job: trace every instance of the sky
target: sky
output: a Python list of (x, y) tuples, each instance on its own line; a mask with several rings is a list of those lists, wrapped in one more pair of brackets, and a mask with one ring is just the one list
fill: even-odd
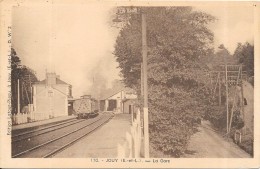
[(249, 5), (237, 6), (239, 5), (227, 6), (199, 6), (194, 9), (199, 10), (207, 13), (210, 14), (216, 18), (215, 22), (209, 25), (209, 27), (213, 32), (215, 37), (214, 42), (215, 50), (220, 44), (224, 44), (224, 46), (228, 49), (231, 54), (233, 54), (237, 46), (238, 41), (239, 42), (243, 43), (248, 42), (253, 45), (254, 33), (254, 9), (252, 5), (248, 4)]
[[(120, 79), (118, 65), (113, 54), (113, 49), (119, 30), (113, 27), (109, 23), (112, 6), (96, 4), (89, 5), (78, 5), (70, 6), (62, 5), (50, 7), (35, 6), (25, 7), (14, 7), (12, 15), (12, 44), (18, 55), (21, 59), (23, 64), (31, 68), (37, 72), (37, 77), (41, 80), (45, 79), (45, 75), (46, 71), (51, 72), (56, 72), (62, 80), (73, 86), (73, 96), (78, 97), (84, 94), (88, 94), (96, 75), (105, 77), (107, 82), (107, 87), (111, 87), (111, 82), (115, 79)], [(216, 17), (217, 21), (209, 26), (215, 35), (215, 45), (216, 49), (222, 42), (232, 54), (238, 42), (243, 43), (247, 41), (253, 43), (253, 7), (249, 6), (237, 7), (231, 7), (201, 6), (194, 8), (208, 13)]]
[(77, 97), (84, 94), (87, 94), (93, 82), (94, 74), (101, 74), (107, 78), (108, 82), (108, 86), (115, 79), (119, 79), (119, 69), (117, 69), (117, 63), (112, 53), (117, 31), (108, 24), (108, 14), (111, 8), (112, 7), (96, 6), (82, 6), (76, 6), (72, 8), (71, 6), (59, 6), (53, 7), (51, 13), (51, 8), (47, 7), (18, 7), (13, 10), (12, 37), (12, 44), (22, 61), (22, 64), (26, 65), (33, 69), (37, 72), (37, 77), (41, 80), (45, 79), (45, 75), (46, 71), (51, 72), (56, 72), (62, 80), (72, 85), (73, 87), (73, 95)]

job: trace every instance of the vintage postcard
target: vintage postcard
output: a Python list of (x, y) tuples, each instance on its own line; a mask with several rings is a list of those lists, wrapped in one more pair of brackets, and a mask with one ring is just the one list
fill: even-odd
[(123, 168), (256, 168), (260, 167), (259, 127), (259, 82), (260, 2), (222, 2), (206, 1), (201, 2), (147, 1), (95, 1), (73, 0), (2, 0), (0, 8), (1, 39), (0, 46), (1, 100), (0, 128), (0, 168)]

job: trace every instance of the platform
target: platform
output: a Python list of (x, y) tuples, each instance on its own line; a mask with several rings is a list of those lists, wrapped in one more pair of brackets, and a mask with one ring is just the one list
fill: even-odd
[(106, 124), (105, 124), (94, 132), (74, 144), (56, 155), (54, 158), (92, 158), (96, 157), (101, 158), (108, 158), (117, 157), (118, 149), (118, 144), (124, 144), (126, 140), (126, 132), (130, 133), (131, 121), (131, 115), (129, 114), (115, 114), (113, 118)]

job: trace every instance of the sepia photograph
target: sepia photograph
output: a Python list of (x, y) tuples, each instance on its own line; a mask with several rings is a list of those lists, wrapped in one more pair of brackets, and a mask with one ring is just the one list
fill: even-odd
[(81, 3), (67, 3), (54, 0), (50, 2), (44, 0), (41, 5), (34, 4), (24, 5), (20, 1), (10, 8), (10, 24), (8, 30), (8, 58), (7, 68), (0, 67), (9, 73), (7, 91), (3, 90), (8, 96), (7, 103), (7, 136), (10, 135), (6, 149), (10, 150), (10, 160), (28, 158), (74, 159), (81, 158), (90, 159), (91, 163), (109, 162), (148, 163), (163, 163), (172, 166), (173, 159), (222, 159), (252, 159), (256, 158), (255, 123), (255, 47), (255, 13), (256, 3), (244, 2), (221, 3), (215, 6), (208, 3), (199, 5), (190, 3), (159, 5), (124, 4), (103, 2)]

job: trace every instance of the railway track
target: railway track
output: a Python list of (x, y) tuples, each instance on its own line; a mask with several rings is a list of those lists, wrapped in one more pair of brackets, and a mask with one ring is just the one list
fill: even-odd
[(55, 122), (54, 122), (50, 124), (45, 124), (37, 126), (20, 129), (17, 129), (12, 131), (12, 138), (14, 138), (20, 135), (22, 135), (26, 133), (28, 133), (32, 131), (36, 131), (48, 128), (49, 127), (51, 127), (67, 123), (73, 121), (77, 120), (76, 119), (76, 117), (71, 119)]
[(22, 139), (18, 137), (17, 141), (12, 142), (12, 158), (44, 158), (51, 157), (57, 153), (63, 150), (77, 141), (86, 136), (110, 120), (114, 116), (110, 115), (101, 115), (93, 119), (83, 120), (77, 123), (69, 125), (70, 127), (67, 126), (62, 129), (62, 125), (57, 127), (56, 130), (52, 130), (48, 132), (42, 129), (40, 132), (44, 131), (45, 133), (40, 134), (38, 133), (27, 139), (25, 139), (29, 137), (27, 134), (33, 134), (29, 133), (22, 135)]
[(73, 125), (79, 123), (83, 121), (86, 121), (84, 120), (80, 120), (74, 119), (72, 120), (67, 122), (63, 122), (58, 124), (52, 125), (42, 128), (31, 131), (29, 131), (12, 136), (12, 143), (20, 141), (41, 135), (47, 133), (60, 129)]

